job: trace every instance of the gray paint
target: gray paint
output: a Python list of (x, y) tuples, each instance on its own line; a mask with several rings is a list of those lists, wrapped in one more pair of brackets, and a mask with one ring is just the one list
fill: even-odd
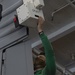
[(13, 1), (7, 0), (3, 0), (0, 2), (3, 6), (3, 10), (2, 14), (5, 15), (6, 14), (7, 16), (6, 12), (7, 13), (11, 14), (8, 12), (12, 12), (11, 13), (16, 10), (16, 8), (20, 6), (21, 4), (22, 6), (23, 1), (21, 0), (11, 0)]
[[(75, 31), (57, 40), (52, 43), (54, 49), (55, 55), (57, 61), (64, 66), (66, 66), (64, 67), (70, 71), (69, 69), (74, 68), (75, 68), (75, 57), (73, 60), (72, 58), (72, 54), (75, 54), (75, 37), (74, 33), (75, 35)], [(73, 74), (71, 75), (75, 75), (74, 74), (72, 71)], [(74, 69), (74, 71), (75, 71), (75, 70)]]
[(13, 32), (13, 34), (15, 30), (17, 30), (17, 28), (15, 28), (14, 21), (13, 23), (14, 15), (16, 15), (16, 9), (20, 6), (22, 5), (23, 1), (21, 0), (17, 1), (19, 0), (11, 0), (13, 1), (7, 0), (3, 0), (0, 2), (3, 6), (3, 10), (2, 15), (3, 17), (1, 21), (0, 22), (0, 34), (1, 32), (0, 36), (0, 40), (3, 36), (4, 37), (8, 35)]
[(3, 10), (2, 14), (3, 16), (2, 21), (0, 23), (0, 28), (2, 28), (8, 25), (13, 22), (13, 18), (15, 14), (16, 16), (16, 9), (20, 6), (22, 5), (23, 1), (21, 0), (17, 1), (19, 0), (11, 0), (13, 1), (8, 0), (4, 0), (0, 3), (3, 5)]
[(27, 38), (28, 35), (27, 34), (26, 28), (24, 27), (19, 29), (13, 33), (10, 34), (6, 36), (1, 38), (0, 41), (0, 49), (1, 49), (6, 46), (7, 46), (16, 41), (17, 42), (22, 38), (24, 37), (24, 39)]
[[(56, 30), (58, 30), (64, 26), (65, 26), (74, 21), (75, 19), (75, 14), (74, 16), (75, 10), (71, 7), (69, 6), (56, 14), (55, 13), (54, 19), (55, 20), (51, 21), (51, 13), (55, 10), (61, 7), (67, 3), (67, 1), (63, 0), (59, 1), (61, 0), (48, 0), (50, 1), (44, 0), (45, 1), (45, 5), (44, 9), (43, 9), (46, 21), (45, 20), (45, 25), (44, 30), (51, 34), (52, 33), (56, 32)], [(1, 37), (5, 36), (3, 35), (8, 35), (10, 33), (7, 33), (5, 34), (4, 30), (7, 31), (6, 25), (7, 26), (13, 24), (13, 20), (14, 16), (16, 13), (15, 9), (13, 12), (12, 12), (8, 15), (4, 17), (3, 17), (2, 21), (0, 23), (0, 28), (2, 32), (2, 36)], [(22, 5), (22, 0), (17, 1), (19, 0), (11, 0), (13, 1), (7, 0), (5, 0), (0, 3), (3, 4), (3, 12), (6, 11), (11, 8), (12, 9), (16, 7), (18, 4), (18, 7), (21, 3)], [(37, 33), (35, 32), (37, 32), (36, 29), (32, 28), (34, 29), (30, 30), (30, 36), (31, 38), (35, 38), (35, 37)], [(10, 30), (13, 28), (11, 26)], [(13, 5), (16, 4), (16, 6)], [(9, 32), (11, 33), (12, 31)], [(32, 33), (34, 32), (34, 34)], [(33, 37), (32, 35), (33, 34)]]
[(33, 75), (33, 71), (32, 58), (32, 53), (30, 41), (27, 41), (16, 45), (12, 47), (7, 49), (6, 52), (6, 57), (5, 64), (6, 66), (5, 71), (5, 75)]
[(2, 51), (0, 51), (0, 75), (1, 75), (2, 71)]
[[(61, 7), (67, 3), (67, 1), (65, 0), (44, 0), (45, 2), (45, 6), (43, 10), (44, 11), (45, 19), (46, 19), (44, 29), (45, 31), (48, 35), (49, 39), (54, 40), (55, 40), (75, 30), (75, 24), (71, 26), (71, 24), (69, 23), (75, 22), (75, 9), (74, 9), (70, 6), (69, 6), (66, 8), (62, 10), (54, 15), (54, 19), (55, 20), (51, 21), (51, 13), (55, 10)], [(23, 40), (23, 37), (25, 40), (26, 36), (25, 38), (26, 34), (26, 32), (25, 28), (16, 29), (14, 26), (13, 20), (14, 16), (16, 13), (15, 9), (22, 4), (22, 0), (2, 0), (1, 4), (3, 4), (3, 12), (2, 12), (4, 17), (3, 18), (1, 22), (0, 23), (0, 49), (2, 49), (6, 48), (14, 43), (15, 43), (20, 40)], [(20, 60), (21, 65), (22, 63), (25, 65), (26, 65), (27, 68), (26, 68), (22, 65), (21, 67), (22, 67), (27, 70), (26, 71), (27, 74), (28, 72), (28, 75), (32, 75), (31, 74), (33, 75), (33, 69), (30, 69), (29, 69), (31, 65), (31, 68), (32, 68), (32, 58), (28, 56), (31, 56), (31, 52), (30, 52), (27, 50), (31, 47), (28, 47), (29, 43), (28, 45), (26, 41), (25, 45), (27, 46), (25, 47), (26, 51), (24, 52), (28, 52), (25, 55), (26, 56), (27, 54), (28, 58), (27, 56), (26, 63), (28, 64), (25, 64), (22, 62)], [(37, 40), (38, 39), (34, 37), (37, 36), (37, 29), (31, 28), (30, 31), (30, 36), (32, 41), (32, 43), (34, 42), (33, 48), (34, 47), (36, 46), (34, 45), (37, 45), (41, 43), (41, 41)], [(14, 49), (17, 49), (13, 52), (8, 51), (7, 53), (8, 53), (7, 55), (10, 60), (15, 60), (19, 57), (20, 58), (20, 54), (16, 54), (15, 57), (18, 55), (18, 57), (16, 59), (12, 57), (15, 53), (15, 51), (16, 51), (20, 48), (19, 47), (18, 45), (18, 48), (17, 47), (14, 47)], [(15, 65), (17, 61), (8, 62), (9, 60), (7, 60), (7, 65), (8, 64), (6, 71), (7, 75), (11, 75), (7, 73), (9, 73), (13, 71), (10, 69), (9, 68), (11, 67), (10, 62), (13, 63), (15, 63)], [(16, 69), (16, 73), (16, 74), (18, 73), (19, 75), (18, 70), (20, 70), (22, 73), (22, 70), (21, 69), (17, 69), (19, 67), (18, 64), (17, 65), (18, 67), (14, 68)], [(7, 50), (13, 50), (13, 47), (12, 49), (11, 48), (9, 49)], [(21, 46), (20, 49), (24, 50), (23, 49)], [(21, 55), (22, 58), (24, 55)], [(25, 62), (25, 61), (21, 59), (21, 60)], [(32, 40), (33, 38), (35, 41)], [(19, 51), (21, 54), (22, 52), (20, 52), (20, 50)], [(25, 73), (24, 70), (23, 72)], [(70, 29), (69, 27), (70, 25)], [(65, 31), (64, 29), (65, 27)], [(13, 59), (11, 59), (9, 58), (11, 58)], [(13, 65), (12, 68), (13, 69)], [(10, 71), (8, 70), (11, 70), (11, 71)], [(12, 55), (9, 55), (10, 54)]]
[[(21, 1), (23, 0), (20, 0), (16, 2), (9, 7), (5, 10), (2, 12), (2, 17), (4, 17), (8, 15), (14, 11), (20, 6), (21, 6), (23, 2)], [(13, 0), (13, 1), (14, 1), (15, 0)], [(4, 0), (4, 2), (5, 2), (5, 1)], [(8, 1), (7, 0), (7, 2), (8, 2)], [(10, 1), (9, 0), (9, 2), (10, 2)], [(5, 3), (5, 5), (6, 5), (6, 4)]]
[(13, 12), (13, 13), (3, 18), (0, 23), (0, 29), (1, 29), (13, 23), (15, 22), (13, 22), (14, 16), (16, 13), (17, 12)]
[(16, 30), (15, 25), (13, 24), (11, 24), (7, 26), (2, 29), (0, 29), (0, 38), (1, 38), (11, 33)]
[[(54, 19), (55, 20), (51, 21), (51, 15), (54, 10), (58, 9), (68, 3), (67, 2), (66, 0), (44, 0), (45, 2), (45, 7), (43, 8), (45, 19), (46, 20), (44, 24), (44, 30), (47, 34), (51, 34), (55, 32), (57, 32), (57, 30), (58, 30), (64, 27), (65, 26), (69, 27), (70, 26), (66, 26), (73, 22), (75, 22), (75, 9), (70, 6), (67, 7), (58, 12), (54, 15)], [(37, 34), (37, 29), (31, 29), (30, 35), (32, 39), (33, 37), (35, 40), (36, 36), (38, 37)], [(34, 35), (32, 37), (32, 33), (33, 31)], [(59, 35), (58, 37), (60, 38)], [(65, 32), (66, 32), (66, 31), (65, 30)], [(58, 33), (58, 34), (59, 34), (60, 33)], [(61, 35), (62, 35), (62, 34), (61, 33)], [(34, 38), (34, 37), (35, 37), (35, 38)]]

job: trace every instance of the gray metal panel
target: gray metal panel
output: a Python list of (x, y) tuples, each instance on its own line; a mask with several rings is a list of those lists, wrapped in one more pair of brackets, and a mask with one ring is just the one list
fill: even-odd
[(5, 71), (6, 69), (5, 73), (7, 73), (4, 75), (33, 75), (33, 71), (32, 60), (32, 54), (31, 56), (32, 52), (31, 54), (32, 49), (31, 51), (31, 45), (29, 41), (23, 43), (21, 43), (12, 47), (7, 49), (6, 52), (6, 61), (5, 62), (6, 66)]
[(2, 65), (2, 51), (0, 51), (0, 75), (1, 75), (1, 71)]
[(30, 40), (24, 43), (25, 49), (25, 54), (26, 52), (25, 56), (26, 54), (26, 58), (27, 60), (26, 59), (27, 62), (28, 75), (34, 75), (33, 66), (33, 61), (32, 54), (31, 41)]
[(3, 5), (3, 10), (2, 15), (3, 17), (10, 14), (11, 13), (17, 9), (15, 8), (18, 8), (21, 4), (22, 6), (23, 1), (22, 3), (22, 0), (3, 0), (1, 4)]
[(26, 28), (24, 27), (22, 28), (21, 28), (13, 33), (10, 34), (0, 39), (0, 49), (4, 47), (5, 46), (9, 45), (14, 42), (17, 41), (18, 43), (19, 39), (20, 39), (24, 37), (26, 38), (28, 36), (27, 33)]
[[(3, 0), (0, 2), (3, 6), (2, 17), (2, 21), (0, 23), (0, 28), (2, 28), (2, 26), (5, 26), (8, 25), (9, 21), (10, 23), (14, 21), (12, 19), (16, 13), (16, 9), (23, 4), (23, 1), (21, 0)], [(5, 24), (6, 24), (7, 25), (5, 25)]]
[(21, 4), (22, 6), (23, 1), (21, 0), (1, 0), (0, 3), (1, 4), (3, 5), (2, 18), (2, 20), (0, 22), (0, 31), (1, 35), (0, 33), (0, 39), (10, 34), (10, 33), (14, 33), (15, 30), (17, 30), (17, 28), (15, 28), (14, 21), (13, 22), (14, 16), (15, 14), (16, 16), (16, 10)]
[(6, 46), (9, 45), (10, 45), (10, 43), (14, 42), (19, 39), (21, 39), (21, 38), (26, 36), (27, 34), (26, 28), (15, 28), (15, 26), (13, 20), (15, 14), (16, 16), (16, 10), (21, 4), (22, 6), (23, 0), (1, 0), (0, 3), (1, 4), (3, 5), (2, 18), (2, 20), (0, 22), (0, 49), (1, 49)]
[(5, 37), (7, 35), (8, 35), (16, 30), (18, 28), (15, 28), (15, 25), (13, 23), (1, 29), (0, 30), (0, 38)]
[(13, 19), (15, 14), (17, 13), (15, 11), (13, 12), (12, 13), (8, 15), (3, 18), (2, 19), (0, 22), (0, 29), (1, 29), (11, 24), (12, 22), (13, 24)]

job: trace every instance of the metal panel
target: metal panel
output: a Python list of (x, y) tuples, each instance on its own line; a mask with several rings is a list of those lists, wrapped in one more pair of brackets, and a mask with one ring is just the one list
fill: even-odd
[[(9, 45), (10, 43), (15, 42), (15, 41), (25, 37), (26, 38), (27, 36), (26, 35), (27, 35), (27, 32), (25, 27), (24, 28), (21, 28), (21, 27), (20, 28), (15, 28), (14, 22), (13, 23), (14, 15), (16, 15), (16, 11), (15, 10), (16, 10), (16, 8), (18, 8), (19, 6), (22, 5), (22, 0), (20, 0), (18, 1), (18, 0), (12, 0), (11, 2), (10, 0), (3, 0), (1, 2), (2, 5), (3, 5), (3, 12), (2, 12), (3, 17), (0, 23), (0, 32), (1, 34), (0, 34), (0, 39), (1, 41), (0, 41), (0, 49), (5, 47), (5, 46)], [(25, 32), (25, 33), (24, 32)], [(26, 36), (26, 37), (25, 36)], [(12, 38), (12, 39), (11, 39)]]
[(2, 51), (0, 51), (0, 75), (1, 75), (2, 67)]
[(15, 31), (17, 28), (16, 29), (14, 24), (11, 24), (1, 29), (0, 30), (0, 38), (1, 38)]
[(3, 10), (2, 15), (3, 17), (10, 14), (11, 13), (17, 9), (15, 8), (18, 8), (21, 4), (22, 6), (22, 0), (10, 0), (12, 1), (8, 0), (3, 0), (1, 4), (3, 5)]
[(4, 75), (33, 75), (33, 71), (32, 58), (32, 54), (31, 56), (32, 52), (31, 53), (32, 49), (31, 51), (31, 45), (29, 41), (27, 41), (16, 45), (12, 47), (7, 49), (6, 52), (6, 58), (5, 62), (6, 66), (5, 71), (6, 69), (6, 74)]
[(11, 44), (16, 41), (17, 43), (22, 37), (24, 39), (28, 37), (26, 28), (24, 27), (22, 28), (21, 28), (13, 33), (10, 34), (0, 39), (0, 49)]
[(25, 50), (26, 55), (25, 53), (26, 56), (27, 61), (26, 59), (27, 62), (27, 65), (28, 75), (34, 75), (33, 66), (33, 61), (32, 54), (31, 41), (30, 40), (24, 43), (25, 48), (24, 46)]
[[(22, 0), (12, 0), (11, 2), (10, 0), (3, 0), (1, 2), (2, 5), (3, 5), (3, 12), (2, 12), (2, 17), (3, 17), (2, 21), (0, 22), (2, 24), (1, 26), (5, 26), (5, 24), (7, 24), (8, 25), (8, 22), (10, 22), (12, 20), (13, 21), (11, 18), (14, 17), (15, 14), (16, 14), (16, 9), (21, 5), (22, 5), (23, 1)], [(4, 24), (3, 23), (6, 22), (8, 20), (8, 22)], [(13, 12), (15, 12), (13, 13)], [(11, 19), (11, 20), (10, 19)]]
[(17, 13), (15, 11), (13, 12), (12, 13), (8, 15), (3, 18), (2, 19), (0, 23), (0, 29), (1, 29), (13, 23), (13, 19), (15, 14)]
[(14, 16), (15, 14), (16, 16), (16, 10), (21, 4), (22, 6), (23, 1), (21, 0), (11, 0), (13, 1), (7, 0), (1, 0), (0, 2), (3, 6), (2, 16), (2, 20), (0, 22), (0, 31), (1, 35), (0, 33), (0, 38), (4, 37), (8, 35), (16, 30), (18, 29), (16, 27), (15, 29), (14, 20), (13, 22)]

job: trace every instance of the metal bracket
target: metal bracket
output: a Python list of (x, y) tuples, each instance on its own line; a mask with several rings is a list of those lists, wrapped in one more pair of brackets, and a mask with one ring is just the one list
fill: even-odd
[(26, 27), (27, 33), (28, 36), (29, 34), (29, 28), (26, 26), (22, 26), (24, 25), (19, 24), (19, 21), (17, 15), (15, 15), (14, 19), (14, 23), (16, 28), (19, 27)]
[(14, 22), (16, 29), (19, 25), (19, 23), (17, 15), (16, 14), (14, 18)]

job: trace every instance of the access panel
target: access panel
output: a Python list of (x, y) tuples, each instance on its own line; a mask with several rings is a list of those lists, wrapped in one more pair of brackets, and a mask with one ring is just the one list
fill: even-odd
[(32, 55), (31, 50), (32, 52), (31, 47), (30, 41), (26, 41), (28, 42), (24, 42), (16, 45), (12, 47), (7, 49), (6, 52), (6, 57), (5, 64), (6, 66), (5, 71), (5, 75), (33, 75), (33, 70), (32, 59)]

